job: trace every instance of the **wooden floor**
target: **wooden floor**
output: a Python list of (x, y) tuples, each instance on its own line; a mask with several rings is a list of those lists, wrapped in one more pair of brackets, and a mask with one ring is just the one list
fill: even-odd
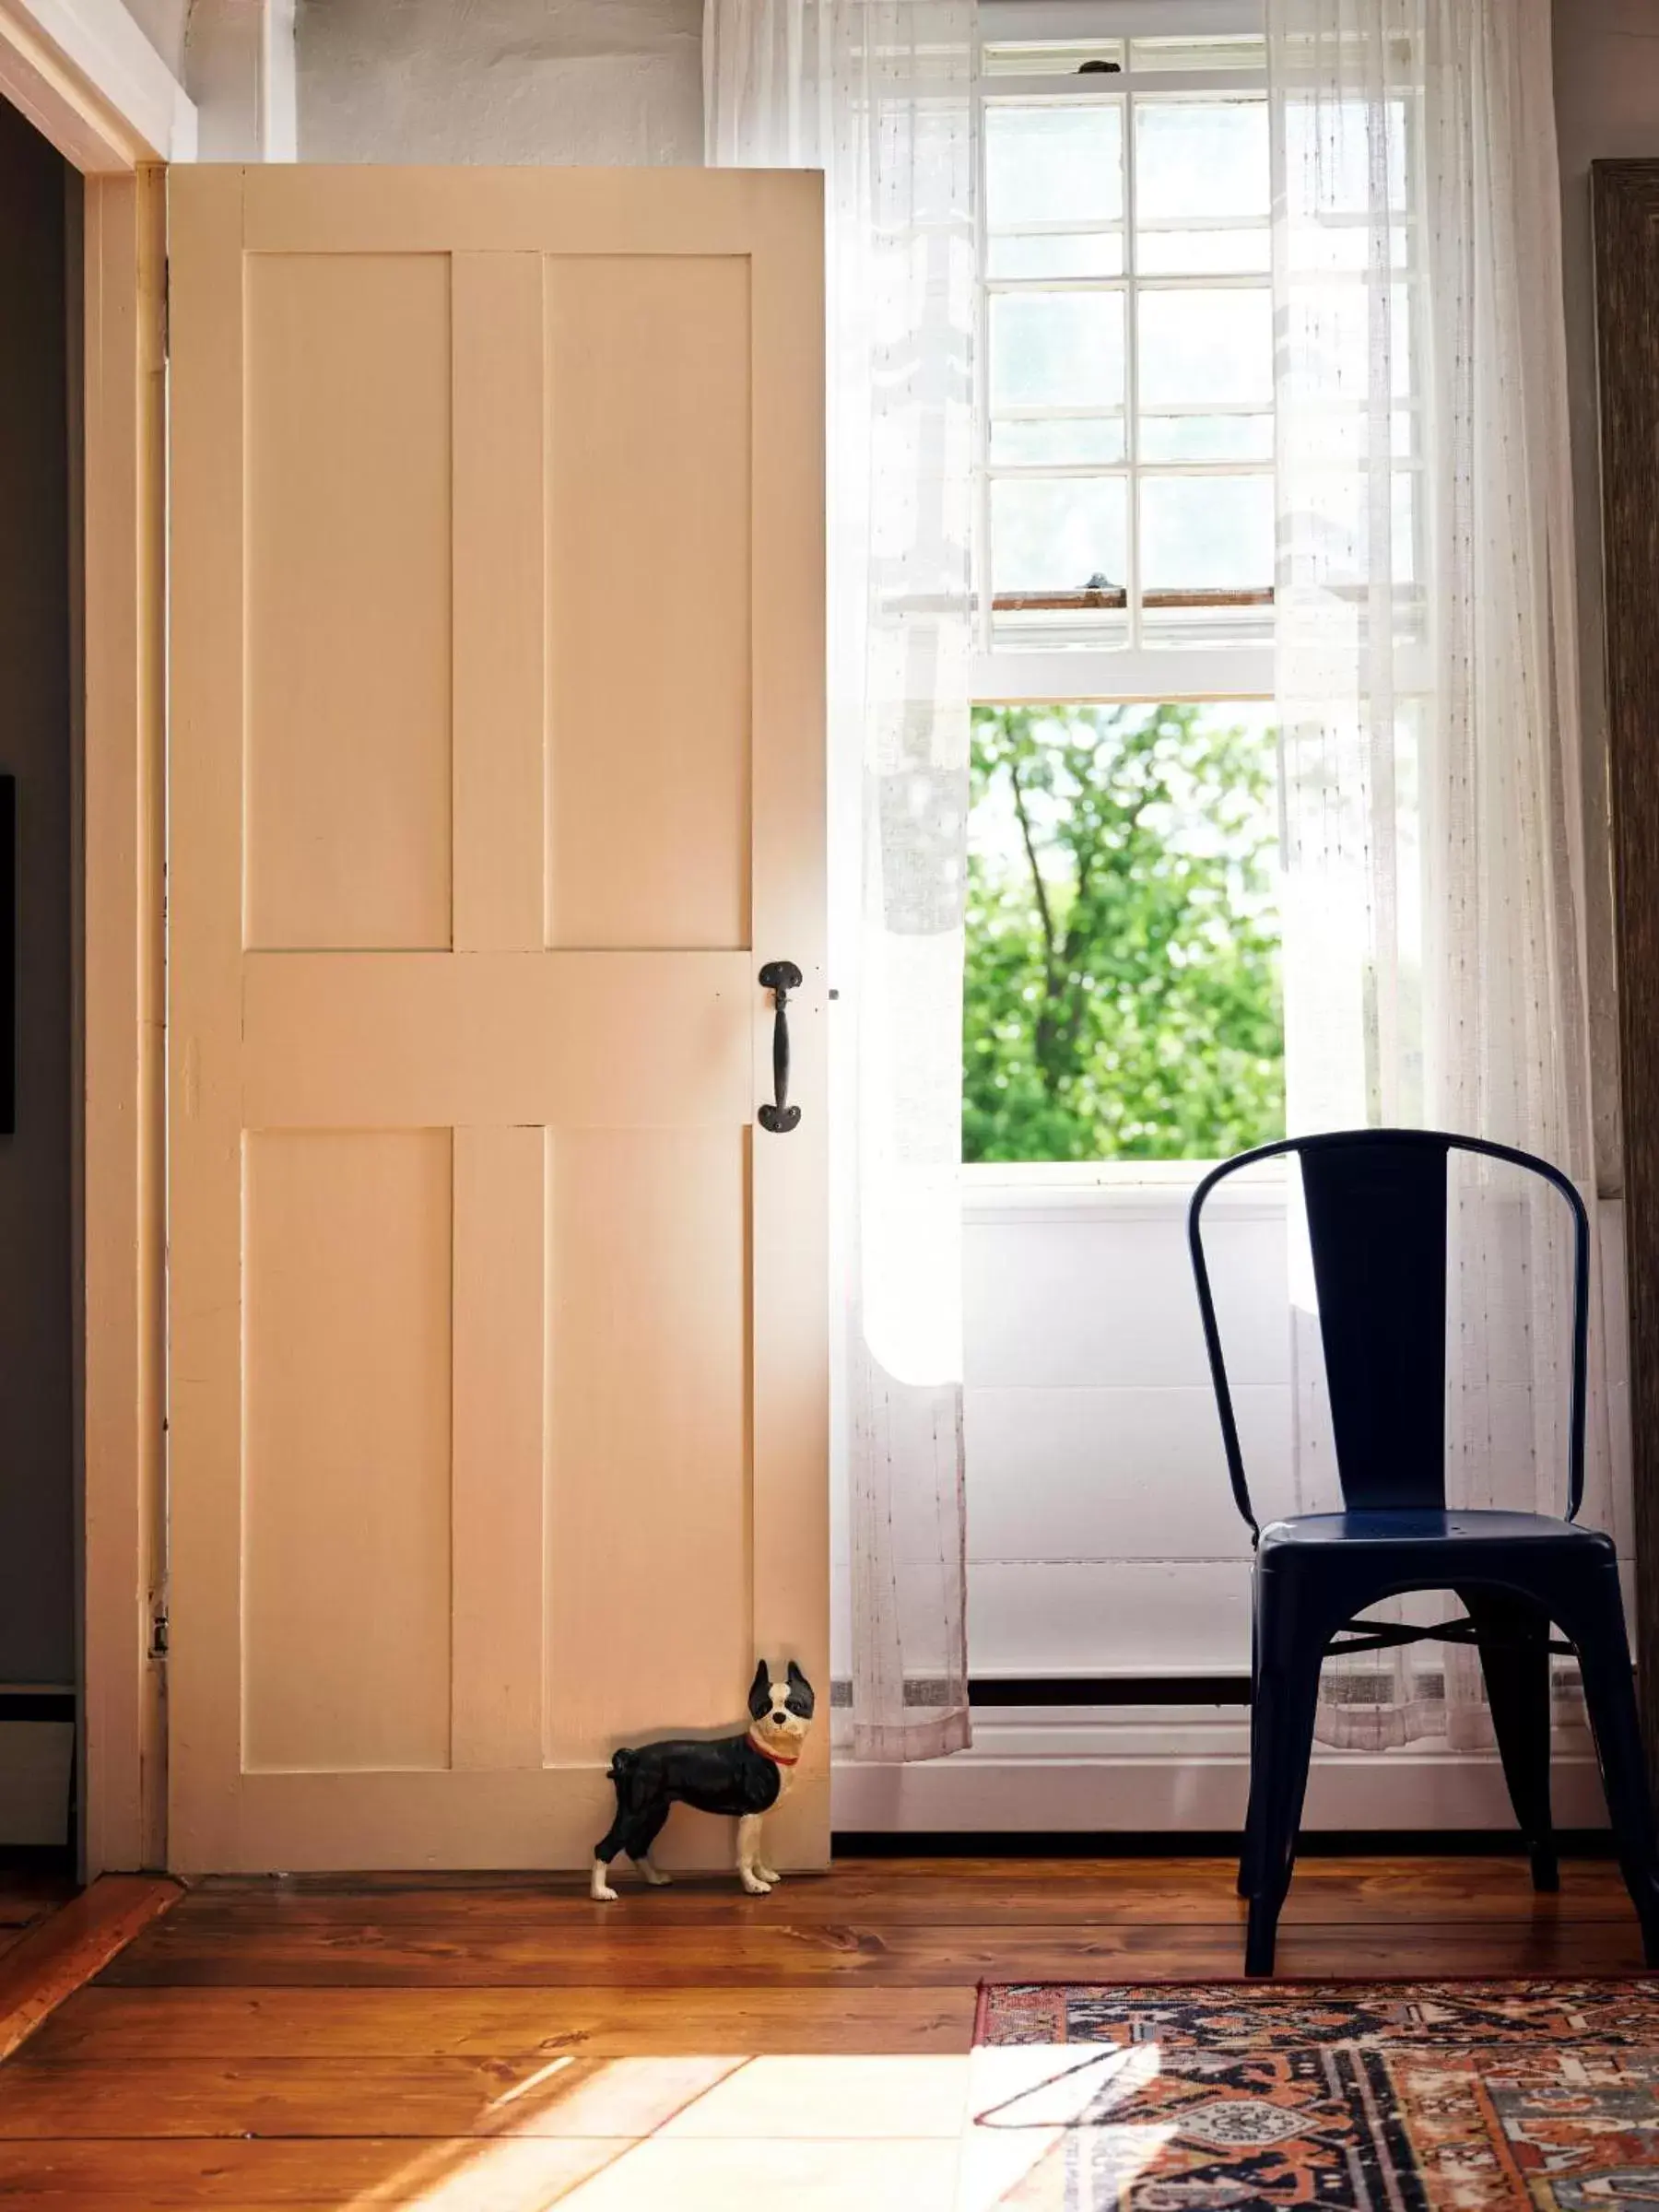
[[(851, 1861), (751, 1900), (729, 1882), (688, 1881), (600, 1907), (567, 1880), (204, 1884), (154, 1923), (0, 2068), (0, 2204), (106, 2208), (422, 2207), (424, 2212), (687, 2212), (855, 2207), (857, 2212), (964, 2212), (1030, 2201), (1035, 2140), (982, 2126), (992, 2056), (968, 2064), (977, 1983), (982, 1979), (1194, 1980), (1239, 1973), (1241, 1930), (1230, 1865), (1218, 1860), (881, 1860)], [(1624, 1973), (1641, 1966), (1634, 1918), (1610, 1864), (1570, 1861), (1559, 1897), (1534, 1898), (1518, 1858), (1306, 1859), (1299, 1870), (1280, 1939), (1283, 1973), (1330, 1978)]]

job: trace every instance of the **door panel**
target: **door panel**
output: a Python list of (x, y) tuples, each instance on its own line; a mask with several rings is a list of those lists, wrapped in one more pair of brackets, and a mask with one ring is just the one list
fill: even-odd
[(449, 1759), (450, 1385), (452, 1158), (447, 1130), (251, 1133), (244, 1149), (244, 1759), (249, 1768), (444, 1767)]
[(448, 946), (451, 938), (451, 305), (448, 265), (441, 256), (262, 254), (246, 264), (247, 679), (248, 944), (260, 947), (414, 947)]
[[(616, 1739), (663, 1726), (648, 1713), (718, 1712), (733, 1676), (754, 1668), (747, 1488), (730, 1479), (747, 1455), (745, 1303), (749, 1155), (745, 1130), (729, 1128), (562, 1130), (552, 1139), (549, 1218), (549, 1458), (554, 1473), (547, 1549), (549, 1756), (559, 1759), (596, 1759)], [(660, 1632), (672, 1623), (669, 1664)]]
[[(741, 257), (600, 256), (549, 259), (547, 265), (550, 617), (559, 643), (552, 656), (549, 942), (563, 946), (740, 947), (748, 943), (751, 338), (748, 263)], [(661, 650), (643, 659), (631, 649), (630, 632), (643, 594)]]
[[(172, 190), (172, 1855), (182, 1869), (583, 1864), (606, 1821), (610, 1749), (653, 1731), (736, 1725), (756, 1655), (796, 1656), (827, 1688), (822, 788), (821, 209), (818, 180), (796, 173), (181, 170)], [(770, 1084), (771, 1006), (756, 978), (765, 959), (797, 960), (808, 981), (791, 1006), (801, 1128), (781, 1139), (753, 1125)], [(783, 1864), (821, 1864), (828, 1850), (827, 1718), (777, 1827)], [(669, 1861), (724, 1863), (724, 1825), (683, 1815), (668, 1831)]]

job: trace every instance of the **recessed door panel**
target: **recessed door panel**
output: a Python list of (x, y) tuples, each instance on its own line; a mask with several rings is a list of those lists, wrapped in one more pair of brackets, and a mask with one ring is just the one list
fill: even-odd
[(747, 1413), (747, 1133), (719, 1131), (562, 1131), (552, 1139), (548, 1236), (548, 1444), (551, 1505), (547, 1552), (548, 1756), (557, 1760), (606, 1757), (613, 1744), (716, 1712), (735, 1676), (752, 1666), (750, 1442)]
[(750, 298), (747, 257), (596, 256), (550, 258), (546, 272), (551, 772), (548, 784), (549, 943), (563, 947), (730, 947), (748, 942), (751, 539)]
[(443, 947), (451, 942), (451, 283), (447, 255), (271, 254), (250, 256), (246, 268), (247, 877), (247, 942), (258, 947)]
[(251, 1133), (245, 1143), (244, 1729), (247, 1769), (347, 1770), (446, 1766), (450, 1759), (452, 1164), (450, 1132)]

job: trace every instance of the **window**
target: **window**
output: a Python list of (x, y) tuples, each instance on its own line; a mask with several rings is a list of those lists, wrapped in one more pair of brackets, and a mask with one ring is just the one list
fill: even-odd
[(1211, 1159), (1283, 1133), (1283, 1037), (1275, 889), (1277, 836), (1272, 690), (1274, 442), (1269, 151), (1264, 42), (1249, 11), (1221, 0), (1113, 0), (1061, 6), (981, 5), (980, 626), (970, 846), (963, 1140), (969, 1162)]
[[(1001, 24), (1038, 8), (984, 8), (979, 113), (982, 162), (981, 399), (982, 691), (1057, 697), (1159, 695), (1171, 687), (1215, 696), (1269, 688), (1274, 539), (1269, 137), (1261, 37), (1178, 30), (1218, 11), (1159, 0), (1148, 7), (1072, 8), (1074, 17), (1159, 24), (1159, 33), (1045, 42), (1001, 36)], [(1203, 659), (1176, 670), (1166, 655), (1194, 649)]]

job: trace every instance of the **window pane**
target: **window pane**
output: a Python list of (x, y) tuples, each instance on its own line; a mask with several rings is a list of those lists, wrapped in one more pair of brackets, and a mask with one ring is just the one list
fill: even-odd
[(1241, 229), (1166, 229), (1141, 228), (1137, 235), (1137, 265), (1141, 275), (1151, 276), (1266, 274), (1271, 265), (1270, 230), (1264, 226)]
[[(1388, 101), (1381, 132), (1376, 127), (1377, 109), (1366, 99), (1343, 100), (1293, 99), (1286, 103), (1286, 188), (1292, 215), (1363, 214), (1382, 197), (1389, 207), (1403, 212), (1407, 206), (1406, 121), (1404, 100)], [(1382, 193), (1377, 191), (1376, 165), (1383, 164)], [(1358, 55), (1354, 66), (1364, 66)]]
[(1125, 457), (1125, 418), (1119, 417), (1065, 417), (1030, 420), (1002, 418), (992, 421), (991, 458), (994, 465), (1069, 465), (1120, 463)]
[(1122, 587), (1125, 574), (1125, 481), (1121, 477), (1095, 478), (1002, 478), (992, 484), (993, 583), (994, 593), (1059, 594)]
[(994, 412), (1010, 406), (1043, 405), (1084, 407), (1120, 405), (1124, 394), (1124, 300), (1118, 292), (1054, 292), (997, 294), (991, 302), (991, 401)]
[(1144, 218), (1164, 219), (1198, 216), (1267, 217), (1270, 204), (1266, 102), (1260, 99), (1145, 99), (1135, 103), (1136, 211)]
[(1031, 221), (1112, 222), (1123, 213), (1122, 116), (1118, 103), (1068, 100), (1064, 104), (989, 103), (984, 111), (988, 222), (996, 230), (1014, 229)]
[(1410, 297), (1406, 282), (1394, 279), (1379, 290), (1369, 283), (1321, 289), (1315, 297), (1293, 288), (1288, 309), (1288, 354), (1307, 391), (1352, 404), (1366, 402), (1385, 378), (1394, 399), (1409, 398), (1413, 388)]
[[(1311, 408), (1298, 418), (1298, 434), (1294, 460), (1298, 462), (1356, 462), (1369, 457), (1375, 430), (1369, 407), (1362, 403), (1348, 406), (1333, 401), (1317, 413)], [(1391, 454), (1396, 460), (1411, 459), (1416, 450), (1415, 418), (1410, 410), (1400, 406), (1390, 413), (1388, 432)]]
[[(1312, 555), (1304, 580), (1325, 590), (1361, 594), (1371, 580), (1385, 575), (1400, 585), (1416, 580), (1418, 478), (1414, 470), (1394, 470), (1388, 516), (1378, 518), (1373, 504), (1371, 471), (1335, 466), (1300, 469), (1296, 476), (1297, 499), (1310, 524), (1306, 542)], [(1386, 540), (1373, 538), (1373, 524), (1382, 519)]]
[(1272, 300), (1267, 288), (1227, 290), (1189, 289), (1144, 291), (1139, 298), (1139, 367), (1141, 405), (1148, 410), (1171, 405), (1236, 402), (1268, 406), (1272, 401)]
[(1278, 959), (1277, 750), (1270, 706), (1241, 704), (975, 708), (972, 720), (972, 806), (969, 819), (964, 992), (963, 1158), (970, 1160), (1214, 1159), (1278, 1136), (1284, 1129), (1283, 1036)]
[(1139, 457), (1146, 462), (1271, 461), (1274, 456), (1274, 418), (1271, 413), (1211, 416), (1199, 414), (1167, 416), (1143, 414), (1140, 422)]
[(1315, 223), (1298, 223), (1288, 231), (1289, 276), (1346, 272), (1363, 276), (1371, 269), (1373, 257), (1397, 274), (1406, 271), (1411, 235), (1406, 223), (1392, 222), (1385, 230), (1368, 220), (1332, 217)]
[(1274, 577), (1274, 490), (1270, 474), (1247, 476), (1144, 477), (1141, 483), (1142, 584), (1144, 591), (1194, 589), (1248, 589), (1271, 586)]
[(987, 242), (988, 275), (993, 278), (1077, 277), (1105, 277), (1120, 276), (1124, 268), (1124, 241), (1122, 230), (1064, 234), (1007, 234), (991, 237)]

